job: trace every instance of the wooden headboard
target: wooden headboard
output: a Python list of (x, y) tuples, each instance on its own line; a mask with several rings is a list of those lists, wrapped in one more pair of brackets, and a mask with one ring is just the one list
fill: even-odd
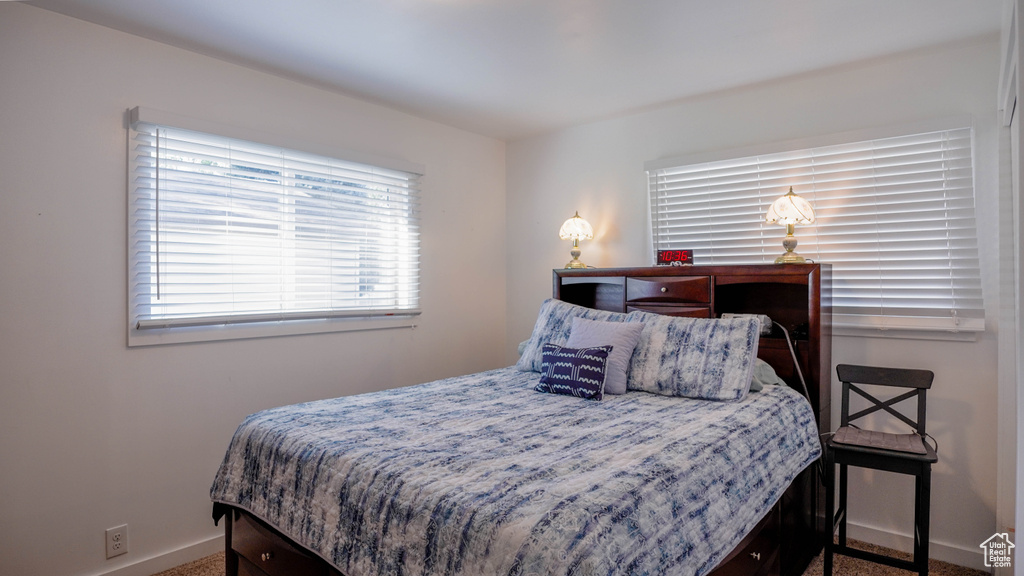
[[(567, 302), (587, 307), (618, 312), (638, 310), (676, 316), (715, 318), (725, 313), (764, 314), (785, 328), (794, 344), (820, 430), (830, 430), (831, 372), (831, 266), (827, 264), (785, 265), (696, 266), (596, 269), (557, 269), (553, 271), (553, 297)], [(780, 377), (796, 390), (804, 393), (783, 331), (775, 326), (772, 333), (761, 337), (758, 355), (772, 366)]]

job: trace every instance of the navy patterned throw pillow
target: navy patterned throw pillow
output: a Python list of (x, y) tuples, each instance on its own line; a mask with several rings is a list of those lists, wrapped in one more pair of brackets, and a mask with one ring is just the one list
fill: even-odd
[(577, 349), (564, 347), (553, 344), (544, 344), (542, 348), (541, 379), (535, 390), (542, 392), (576, 396), (580, 398), (602, 400), (606, 378), (608, 359), (613, 346), (605, 346)]

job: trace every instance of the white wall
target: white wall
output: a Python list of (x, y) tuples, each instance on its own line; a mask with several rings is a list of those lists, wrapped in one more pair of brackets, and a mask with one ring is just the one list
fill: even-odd
[[(971, 114), (976, 120), (976, 191), (984, 286), (990, 328), (975, 342), (908, 340), (838, 336), (833, 340), (833, 362), (930, 368), (936, 372), (936, 381), (929, 398), (929, 428), (940, 444), (940, 461), (933, 470), (932, 515), (932, 556), (968, 565), (980, 566), (979, 544), (995, 531), (996, 453), (996, 356), (998, 176), (998, 134), (995, 105), (999, 57), (998, 38), (993, 36), (967, 43), (887, 58), (706, 96), (509, 143), (507, 152), (508, 358), (515, 358), (515, 343), (528, 338), (540, 302), (551, 294), (551, 270), (568, 261), (569, 243), (557, 239), (558, 226), (576, 210), (595, 226), (596, 239), (582, 244), (582, 261), (597, 267), (650, 265), (644, 161), (711, 151), (718, 151), (929, 119)], [(907, 549), (912, 511), (912, 484), (877, 474), (851, 474), (851, 536)], [(832, 405), (838, 411), (838, 385)]]
[[(212, 525), (208, 489), (233, 431), (244, 415), (267, 407), (409, 384), (504, 365), (505, 272), (502, 265), (481, 269), (476, 262), (501, 260), (504, 252), (504, 143), (18, 3), (0, 2), (0, 559), (1, 573), (23, 575), (150, 574), (216, 546), (223, 528)], [(426, 166), (422, 207), (422, 315), (417, 328), (128, 349), (126, 345), (126, 177), (125, 110), (137, 104), (330, 146), (420, 163)], [(127, 522), (131, 552), (110, 561), (104, 559), (104, 529)], [(498, 226), (479, 227), (471, 217), (482, 214)]]

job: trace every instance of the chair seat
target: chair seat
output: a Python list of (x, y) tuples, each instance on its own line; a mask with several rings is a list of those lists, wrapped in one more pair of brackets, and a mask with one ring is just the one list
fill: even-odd
[(857, 452), (857, 453), (933, 463), (937, 462), (938, 458), (933, 448), (917, 434), (895, 434), (863, 430), (850, 426), (839, 428), (833, 436), (826, 444), (827, 448), (840, 451)]
[(900, 452), (908, 452), (922, 455), (927, 453), (922, 437), (916, 434), (897, 434), (865, 430), (851, 426), (845, 426), (838, 429), (833, 438), (836, 443), (847, 444)]

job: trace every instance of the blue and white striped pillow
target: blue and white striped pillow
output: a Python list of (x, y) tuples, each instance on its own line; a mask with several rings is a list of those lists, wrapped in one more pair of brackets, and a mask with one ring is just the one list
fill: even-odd
[(530, 339), (524, 347), (516, 366), (520, 371), (541, 371), (542, 355), (542, 347), (548, 343), (564, 346), (569, 339), (573, 321), (576, 317), (599, 321), (624, 322), (627, 314), (588, 308), (553, 299), (547, 299), (542, 304)]
[(627, 321), (643, 323), (644, 327), (631, 360), (627, 386), (629, 390), (640, 390), (657, 394), (711, 400), (742, 400), (749, 391), (759, 343), (760, 321), (754, 316), (737, 317), (732, 319), (704, 319), (662, 316), (639, 311), (629, 312)]
[(578, 349), (567, 348), (552, 344), (545, 344), (542, 348), (541, 380), (534, 390), (541, 392), (576, 396), (580, 398), (602, 400), (607, 373), (607, 363), (613, 346), (604, 346)]

